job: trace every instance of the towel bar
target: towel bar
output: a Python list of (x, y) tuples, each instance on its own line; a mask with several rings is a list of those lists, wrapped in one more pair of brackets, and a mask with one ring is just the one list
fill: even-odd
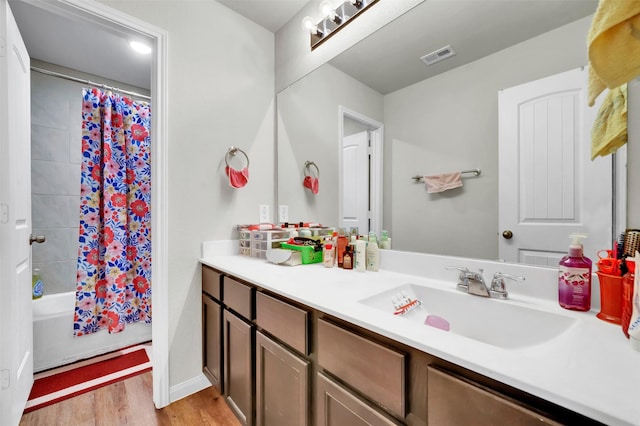
[[(461, 171), (462, 177), (476, 177), (480, 175), (481, 173), (481, 169), (477, 168), (476, 169), (468, 170)], [(423, 181), (423, 176), (419, 175), (417, 175), (412, 177), (415, 183), (419, 183), (419, 182)], [(466, 174), (470, 174), (473, 176), (463, 176)]]

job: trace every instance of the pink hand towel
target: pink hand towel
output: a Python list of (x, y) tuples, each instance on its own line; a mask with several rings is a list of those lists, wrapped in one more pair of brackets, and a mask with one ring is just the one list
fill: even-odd
[(317, 177), (307, 176), (305, 176), (303, 182), (303, 186), (306, 188), (310, 189), (314, 195), (319, 193), (319, 181)]
[(428, 193), (434, 193), (443, 192), (443, 191), (460, 187), (463, 185), (461, 177), (461, 172), (454, 172), (452, 173), (446, 173), (428, 176), (424, 176), (426, 187)]
[(244, 167), (243, 169), (239, 170), (234, 169), (226, 165), (225, 170), (228, 177), (228, 181), (230, 186), (234, 188), (242, 188), (247, 184), (249, 176), (248, 168)]

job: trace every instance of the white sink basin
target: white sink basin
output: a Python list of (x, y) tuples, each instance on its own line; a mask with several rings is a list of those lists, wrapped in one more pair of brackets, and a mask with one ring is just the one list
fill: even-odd
[[(498, 300), (466, 294), (455, 289), (443, 289), (413, 284), (405, 284), (364, 299), (359, 302), (383, 311), (392, 316), (401, 316), (406, 319), (424, 324), (427, 315), (434, 315), (444, 318), (449, 324), (450, 332), (472, 339), (503, 348), (512, 349), (540, 344), (556, 337), (568, 329), (576, 322), (575, 318), (533, 307), (528, 307), (508, 301)], [(394, 315), (396, 309), (392, 300), (402, 293), (412, 300), (418, 299), (422, 304), (403, 315)]]

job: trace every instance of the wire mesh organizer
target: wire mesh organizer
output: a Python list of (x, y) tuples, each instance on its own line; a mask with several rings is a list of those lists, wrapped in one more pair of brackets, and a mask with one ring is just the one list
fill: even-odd
[(625, 232), (623, 250), (623, 255), (631, 256), (631, 257), (635, 256), (636, 251), (640, 251), (640, 229), (627, 229)]

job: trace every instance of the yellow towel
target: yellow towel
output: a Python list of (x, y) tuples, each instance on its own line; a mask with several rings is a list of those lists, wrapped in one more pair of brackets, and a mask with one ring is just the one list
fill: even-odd
[(598, 95), (604, 90), (605, 86), (611, 89), (628, 82), (640, 74), (640, 0), (601, 0), (594, 16), (588, 36), (588, 52), (590, 64), (594, 72), (589, 72), (589, 85), (588, 102), (591, 107)]
[(592, 160), (599, 156), (603, 156), (614, 153), (616, 150), (627, 142), (627, 84), (623, 85), (610, 90), (603, 102), (592, 128), (591, 143), (591, 158)]

